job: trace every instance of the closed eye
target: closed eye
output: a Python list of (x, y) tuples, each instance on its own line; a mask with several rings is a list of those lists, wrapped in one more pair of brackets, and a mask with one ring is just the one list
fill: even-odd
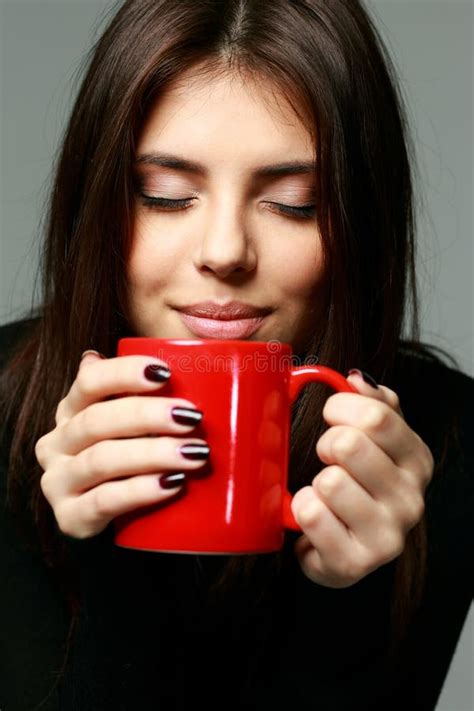
[[(194, 198), (178, 199), (169, 199), (161, 197), (153, 197), (141, 193), (140, 195), (143, 205), (157, 210), (166, 211), (173, 211), (184, 210), (191, 206)], [(301, 206), (292, 206), (276, 203), (268, 203), (276, 208), (277, 212), (294, 217), (305, 219), (309, 219), (315, 217), (316, 207), (313, 203)]]

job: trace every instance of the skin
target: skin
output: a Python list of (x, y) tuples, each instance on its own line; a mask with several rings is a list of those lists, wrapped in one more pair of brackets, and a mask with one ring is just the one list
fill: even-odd
[(407, 534), (420, 520), (424, 512), (424, 493), (433, 475), (434, 461), (430, 449), (405, 421), (397, 394), (385, 386), (371, 387), (358, 375), (350, 375), (347, 379), (356, 389), (358, 394), (336, 393), (327, 399), (322, 415), (330, 427), (319, 439), (316, 446), (317, 455), (327, 466), (313, 479), (312, 484), (299, 490), (292, 499), (292, 512), (305, 533), (295, 542), (295, 552), (303, 571), (308, 578), (322, 585), (337, 588), (348, 587), (379, 567), (398, 557), (403, 551)]
[[(300, 351), (324, 299), (321, 243), (315, 217), (302, 219), (278, 213), (275, 203), (293, 206), (314, 204), (314, 174), (256, 178), (253, 174), (258, 167), (293, 160), (314, 162), (314, 151), (310, 135), (282, 98), (276, 98), (271, 92), (231, 75), (209, 82), (190, 74), (161, 96), (149, 116), (138, 143), (137, 156), (160, 152), (171, 153), (203, 163), (209, 172), (206, 177), (171, 168), (139, 164), (135, 168), (139, 186), (135, 207), (135, 226), (129, 263), (130, 319), (139, 335), (164, 338), (195, 338), (171, 305), (182, 305), (208, 299), (225, 301), (235, 299), (259, 306), (272, 307), (274, 311), (248, 340), (279, 340), (292, 344), (294, 354)], [(172, 211), (145, 206), (139, 193), (175, 199), (195, 197), (190, 207)]]
[[(278, 339), (290, 343), (297, 354), (324, 301), (324, 279), (321, 244), (315, 220), (297, 220), (274, 212), (271, 203), (303, 205), (312, 201), (312, 176), (298, 175), (256, 181), (251, 174), (257, 166), (292, 160), (314, 160), (311, 137), (279, 91), (269, 92), (264, 81), (257, 84), (229, 75), (204, 83), (190, 73), (164, 95), (148, 116), (139, 141), (137, 155), (160, 152), (175, 153), (206, 165), (209, 174), (205, 177), (161, 167), (140, 166), (137, 171), (143, 194), (179, 199), (195, 196), (190, 208), (169, 213), (145, 207), (137, 194), (133, 243), (128, 267), (131, 319), (138, 335), (167, 338), (190, 338), (194, 337), (169, 305), (189, 303), (204, 299), (236, 298), (258, 305), (272, 306), (275, 310), (250, 340)], [(405, 422), (397, 394), (385, 386), (372, 387), (356, 374), (348, 378), (358, 392), (333, 394), (327, 401), (322, 415), (330, 427), (317, 442), (316, 453), (327, 466), (292, 498), (292, 511), (303, 531), (294, 548), (304, 574), (316, 583), (336, 588), (350, 585), (402, 553), (408, 531), (420, 520), (424, 511), (424, 492), (432, 476), (434, 463), (429, 448)]]
[[(141, 192), (177, 199), (193, 196), (189, 209), (168, 213), (145, 207), (137, 194), (131, 252), (127, 266), (130, 324), (137, 335), (164, 338), (193, 338), (172, 306), (207, 299), (238, 299), (274, 309), (250, 340), (278, 339), (291, 344), (297, 354), (311, 329), (316, 328), (325, 299), (321, 244), (315, 220), (292, 219), (275, 211), (275, 203), (301, 205), (311, 202), (311, 175), (294, 175), (272, 180), (252, 177), (257, 166), (314, 158), (309, 135), (287, 104), (262, 82), (255, 84), (229, 76), (207, 83), (185, 76), (154, 106), (140, 136), (137, 155), (165, 150), (206, 165), (206, 177), (150, 166), (137, 168)], [(425, 490), (432, 476), (434, 464), (430, 450), (404, 419), (397, 394), (385, 386), (371, 387), (358, 374), (347, 377), (356, 392), (330, 395), (321, 414), (330, 427), (317, 441), (316, 454), (327, 466), (292, 498), (292, 511), (303, 532), (295, 544), (295, 554), (306, 577), (330, 588), (347, 587), (402, 553), (408, 532), (423, 516)], [(172, 495), (156, 483), (163, 472), (198, 469), (202, 462), (183, 460), (176, 445), (204, 440), (181, 438), (193, 428), (172, 422), (171, 405), (196, 406), (190, 401), (155, 396), (160, 385), (143, 377), (149, 362), (164, 363), (144, 356), (105, 358), (90, 350), (83, 355), (75, 381), (55, 412), (56, 427), (38, 440), (34, 452), (44, 471), (40, 485), (62, 532), (80, 539), (98, 534), (115, 516)]]

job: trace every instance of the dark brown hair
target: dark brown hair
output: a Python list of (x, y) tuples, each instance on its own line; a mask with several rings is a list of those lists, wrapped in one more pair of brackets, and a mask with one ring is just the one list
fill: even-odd
[[(314, 138), (317, 173), (317, 218), (323, 246), (327, 278), (326, 317), (309, 333), (305, 355), (317, 356), (320, 362), (344, 373), (353, 365), (368, 371), (380, 382), (391, 387), (396, 354), (402, 344), (426, 355), (429, 351), (420, 343), (417, 287), (415, 271), (415, 153), (394, 66), (365, 6), (359, 0), (218, 0), (127, 0), (120, 7), (87, 58), (87, 69), (65, 135), (55, 171), (41, 260), (42, 304), (28, 315), (36, 319), (1, 374), (1, 405), (7, 416), (10, 453), (8, 492), (11, 509), (27, 512), (28, 534), (62, 584), (70, 605), (72, 629), (80, 601), (75, 591), (77, 578), (69, 559), (68, 540), (58, 531), (52, 511), (40, 489), (41, 470), (33, 452), (38, 438), (55, 427), (54, 412), (76, 377), (81, 353), (91, 347), (112, 358), (118, 337), (132, 333), (127, 314), (127, 287), (124, 276), (131, 240), (133, 193), (132, 169), (136, 140), (148, 110), (170, 83), (191, 67), (199, 64), (203, 80), (232, 70), (250, 79), (260, 78), (285, 95)], [(323, 465), (316, 457), (315, 444), (326, 428), (321, 413), (328, 393), (324, 388), (308, 386), (299, 397), (292, 413), (289, 487), (292, 493), (310, 482)], [(421, 596), (425, 574), (426, 530), (424, 518), (409, 534), (404, 552), (398, 559), (393, 595), (394, 633), (401, 634)], [(222, 592), (252, 574), (260, 556), (231, 557), (214, 589)], [(274, 554), (275, 567), (282, 565), (282, 555)]]

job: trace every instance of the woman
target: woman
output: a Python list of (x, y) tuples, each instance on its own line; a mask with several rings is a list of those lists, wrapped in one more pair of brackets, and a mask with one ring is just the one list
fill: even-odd
[[(420, 343), (416, 283), (412, 147), (391, 62), (363, 5), (353, 0), (252, 2), (248, 0), (127, 0), (118, 11), (94, 49), (67, 129), (55, 176), (43, 255), (44, 304), (24, 321), (2, 327), (3, 483), (6, 505), (4, 554), (12, 583), (4, 593), (5, 624), (16, 644), (5, 649), (2, 707), (54, 709), (184, 709), (195, 703), (220, 708), (316, 708), (347, 709), (434, 708), (472, 598), (472, 542), (468, 536), (472, 497), (467, 437), (472, 379), (447, 365)], [(140, 356), (115, 358), (117, 339), (127, 335), (190, 338), (208, 336), (200, 320), (182, 316), (183, 306), (205, 299), (224, 305), (234, 299), (271, 311), (259, 329), (245, 338), (290, 342), (302, 363), (308, 355), (346, 374), (358, 393), (333, 394), (307, 386), (292, 411), (290, 478), (293, 511), (305, 534), (288, 533), (282, 552), (253, 556), (192, 556), (131, 551), (113, 546), (113, 519), (122, 512), (174, 496), (208, 456), (208, 444), (191, 433), (201, 416), (191, 401), (146, 395), (169, 377), (162, 362)], [(186, 459), (175, 450), (182, 443), (198, 443), (202, 459)], [(410, 339), (403, 339), (409, 295), (413, 305)], [(141, 398), (113, 397), (127, 391)], [(157, 448), (143, 446), (151, 435)]]

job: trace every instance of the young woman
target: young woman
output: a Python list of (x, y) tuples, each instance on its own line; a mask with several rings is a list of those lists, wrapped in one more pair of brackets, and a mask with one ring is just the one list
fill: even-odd
[[(471, 425), (472, 379), (447, 364), (420, 342), (415, 265), (414, 156), (391, 61), (364, 6), (355, 0), (219, 0), (129, 0), (122, 4), (93, 51), (64, 139), (53, 186), (42, 262), (43, 306), (0, 330), (1, 352), (3, 543), (2, 628), (7, 631), (2, 648), (1, 709), (186, 709), (201, 704), (209, 708), (434, 709), (472, 598), (472, 446), (466, 438)], [(224, 336), (185, 310), (201, 301), (214, 301), (214, 313), (234, 300), (247, 306), (246, 317), (265, 308), (266, 316), (256, 331), (232, 330), (233, 337), (290, 342), (303, 364), (308, 356), (347, 375), (357, 393), (331, 393), (319, 386), (305, 388), (292, 411), (290, 482), (292, 510), (304, 533), (289, 532), (279, 553), (244, 556), (197, 556), (125, 550), (113, 544), (113, 519), (121, 513), (175, 496), (209, 456), (207, 442), (192, 435), (202, 416), (192, 401), (146, 395), (174, 376), (161, 361), (139, 356), (116, 358), (117, 340), (124, 335), (187, 338)], [(188, 459), (179, 446), (197, 443), (201, 459)]]

